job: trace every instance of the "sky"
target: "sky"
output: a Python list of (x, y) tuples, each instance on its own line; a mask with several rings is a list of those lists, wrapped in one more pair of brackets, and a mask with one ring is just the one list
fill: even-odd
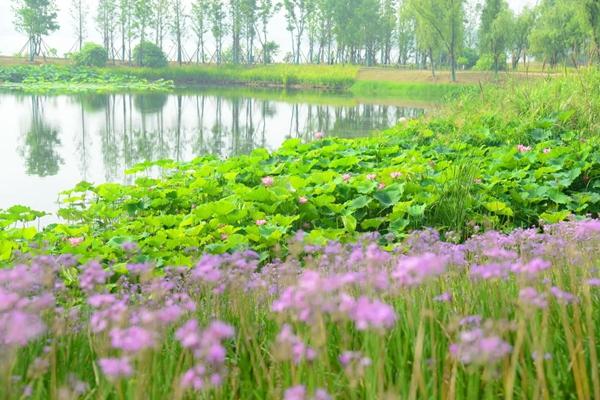
[[(19, 52), (26, 43), (27, 37), (15, 31), (13, 24), (12, 5), (14, 0), (0, 0), (0, 55), (12, 55)], [(72, 20), (69, 11), (71, 0), (55, 0), (59, 10), (59, 16), (58, 21), (61, 28), (46, 39), (47, 47), (56, 49), (59, 55), (61, 55), (74, 49), (76, 43)], [(271, 25), (271, 37), (278, 38), (277, 42), (280, 46), (280, 56), (291, 50), (287, 39), (289, 35), (285, 29), (285, 25), (283, 15), (282, 14), (275, 17)], [(101, 42), (100, 36), (95, 27), (93, 16), (98, 0), (87, 0), (91, 12), (87, 24), (87, 41)], [(508, 2), (514, 10), (519, 11), (525, 6), (534, 4), (536, 0), (508, 0)], [(283, 36), (287, 40), (281, 40)], [(168, 45), (166, 50), (169, 51)], [(193, 0), (185, 0), (190, 2)]]

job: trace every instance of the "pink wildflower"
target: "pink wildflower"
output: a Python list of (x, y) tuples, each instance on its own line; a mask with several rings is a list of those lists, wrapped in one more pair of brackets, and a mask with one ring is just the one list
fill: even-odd
[(98, 363), (104, 374), (111, 380), (118, 379), (122, 377), (128, 377), (133, 374), (133, 370), (127, 358), (100, 358)]
[(82, 237), (72, 237), (67, 239), (68, 243), (72, 246), (76, 246), (80, 244), (84, 241), (84, 238)]
[(266, 176), (261, 179), (262, 184), (266, 187), (269, 187), (273, 186), (274, 182), (274, 178), (270, 176)]

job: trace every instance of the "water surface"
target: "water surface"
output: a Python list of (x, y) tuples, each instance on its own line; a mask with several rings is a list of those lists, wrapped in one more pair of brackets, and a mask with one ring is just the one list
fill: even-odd
[(367, 102), (347, 96), (326, 94), (287, 93), (241, 89), (205, 89), (165, 94), (26, 95), (0, 92), (0, 209), (16, 204), (23, 204), (38, 210), (56, 211), (58, 193), (83, 180), (95, 183), (108, 182), (127, 182), (129, 178), (123, 171), (141, 161), (162, 159), (189, 160), (204, 154), (213, 154), (223, 157), (250, 152), (253, 148), (262, 147), (274, 150), (288, 137), (309, 138), (318, 130), (334, 136), (353, 137), (368, 135), (372, 131), (393, 126), (400, 118), (420, 116), (427, 108), (422, 104), (371, 100)]

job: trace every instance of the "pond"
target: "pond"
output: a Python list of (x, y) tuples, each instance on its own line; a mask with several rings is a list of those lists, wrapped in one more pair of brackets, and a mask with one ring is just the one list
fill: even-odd
[(391, 127), (401, 118), (411, 118), (424, 114), (428, 104), (365, 100), (342, 95), (239, 89), (214, 88), (182, 91), (166, 94), (30, 95), (0, 92), (1, 145), (0, 150), (0, 209), (21, 203), (37, 210), (56, 211), (58, 193), (83, 180), (95, 183), (108, 182), (127, 182), (132, 179), (123, 172), (140, 161), (162, 159), (189, 160), (204, 154), (214, 154), (223, 157), (249, 152), (258, 146), (274, 150), (288, 137), (310, 138), (319, 130), (333, 136), (352, 137), (368, 135), (371, 131)]

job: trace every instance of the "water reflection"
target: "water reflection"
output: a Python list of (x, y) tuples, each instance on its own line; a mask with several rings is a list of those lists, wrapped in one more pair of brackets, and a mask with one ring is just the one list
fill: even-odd
[(44, 118), (44, 111), (42, 99), (34, 95), (31, 99), (31, 120), (29, 128), (25, 134), (23, 146), (19, 150), (26, 163), (26, 170), (28, 175), (36, 175), (41, 177), (54, 175), (58, 173), (60, 165), (64, 162), (57, 152), (57, 147), (61, 143), (58, 137), (58, 130), (46, 122)]
[[(53, 202), (58, 192), (84, 180), (95, 182), (128, 180), (123, 171), (141, 161), (162, 159), (189, 160), (204, 154), (212, 154), (222, 157), (246, 153), (257, 147), (276, 149), (287, 137), (308, 138), (316, 131), (323, 131), (330, 135), (348, 137), (363, 136), (374, 130), (392, 126), (402, 117), (414, 117), (424, 113), (423, 108), (380, 104), (362, 104), (353, 99), (335, 97), (306, 100), (301, 96), (284, 96), (280, 93), (272, 95), (263, 93), (259, 96), (241, 95), (230, 92), (222, 93), (212, 91), (174, 94), (128, 94), (53, 96), (28, 96), (0, 93), (0, 118), (7, 122), (8, 137), (3, 137), (0, 153), (0, 166), (4, 169), (13, 169), (13, 174), (0, 175), (0, 191), (16, 184), (26, 188), (23, 195), (0, 196), (0, 208), (13, 204), (15, 196), (22, 204), (28, 204), (28, 199), (41, 195)], [(14, 164), (26, 166), (19, 171)], [(53, 193), (38, 193), (41, 189)], [(42, 189), (44, 185), (53, 188)]]

